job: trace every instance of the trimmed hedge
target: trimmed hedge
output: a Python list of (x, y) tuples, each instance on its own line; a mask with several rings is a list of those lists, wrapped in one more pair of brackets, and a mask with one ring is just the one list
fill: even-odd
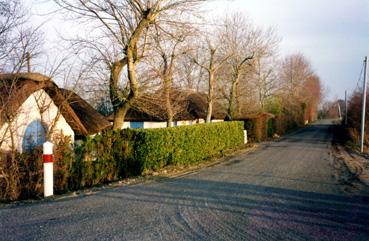
[(243, 122), (224, 122), (222, 123), (202, 124), (198, 125), (159, 129), (144, 129), (132, 130), (135, 134), (135, 141), (134, 146), (135, 154), (134, 158), (140, 162), (140, 171), (153, 170), (159, 169), (167, 165), (182, 165), (197, 162), (215, 155), (225, 150), (239, 146), (243, 143)]
[(157, 170), (168, 165), (184, 165), (198, 162), (211, 157), (228, 149), (234, 148), (243, 144), (243, 122), (220, 122), (222, 123), (201, 124), (190, 126), (184, 126), (168, 128), (152, 129), (125, 129), (117, 131), (108, 131), (96, 136), (93, 138), (87, 138), (75, 151), (77, 160), (73, 163), (71, 172), (71, 188), (75, 189), (86, 186), (89, 186), (121, 179), (126, 177), (139, 175), (146, 171)]
[[(61, 137), (54, 145), (54, 187), (56, 194), (118, 180), (126, 177), (139, 175), (146, 171), (157, 170), (168, 165), (184, 165), (202, 161), (226, 150), (234, 148), (243, 144), (243, 122), (222, 122), (220, 123), (203, 124), (157, 129), (127, 129), (115, 131), (107, 131), (92, 138), (88, 137), (73, 149), (68, 138)], [(36, 150), (34, 153), (21, 156), (16, 159), (16, 170), (19, 175), (10, 175), (14, 178), (0, 185), (0, 200), (14, 200), (42, 196), (42, 156), (40, 150)], [(0, 163), (3, 167), (11, 165), (10, 159), (4, 157)], [(3, 170), (13, 170), (9, 167)]]

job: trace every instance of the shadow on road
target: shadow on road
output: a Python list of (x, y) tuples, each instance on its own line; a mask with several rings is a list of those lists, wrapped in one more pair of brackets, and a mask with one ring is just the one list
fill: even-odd
[[(363, 196), (353, 196), (351, 197), (291, 190), (288, 189), (254, 185), (200, 180), (188, 179), (178, 179), (180, 180), (169, 181), (148, 187), (144, 186), (138, 186), (112, 190), (97, 194), (105, 197), (121, 199), (123, 201), (131, 201), (144, 203), (150, 205), (180, 206), (198, 212), (203, 212), (232, 213), (232, 215), (238, 215), (243, 216), (247, 214), (247, 219), (256, 219), (274, 223), (278, 222), (280, 227), (294, 225), (302, 232), (306, 232), (306, 230), (322, 230), (335, 236), (338, 234), (345, 236), (351, 232), (350, 240), (355, 240), (355, 235), (369, 234), (369, 215), (368, 198)], [(194, 216), (199, 213), (193, 213)], [(340, 239), (338, 235), (338, 240), (346, 240)]]

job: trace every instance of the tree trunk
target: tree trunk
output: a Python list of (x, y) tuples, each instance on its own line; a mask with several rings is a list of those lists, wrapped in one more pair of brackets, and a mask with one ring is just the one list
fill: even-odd
[(238, 109), (238, 103), (235, 102), (238, 102), (238, 88), (240, 77), (240, 71), (239, 73), (238, 69), (234, 75), (234, 80), (233, 78), (231, 89), (229, 102), (228, 115), (231, 121), (234, 118), (236, 113), (235, 108), (236, 106)]
[(122, 129), (124, 124), (125, 117), (127, 113), (130, 108), (130, 106), (128, 102), (126, 102), (118, 108), (114, 113), (114, 120), (113, 129)]
[(127, 109), (127, 103), (121, 98), (119, 89), (118, 84), (120, 76), (121, 73), (123, 68), (127, 63), (127, 58), (124, 58), (112, 64), (110, 71), (109, 87), (110, 95), (110, 99), (112, 103), (114, 112), (114, 120), (113, 129), (120, 129), (123, 127), (124, 119), (129, 107)]
[(211, 121), (213, 107), (214, 91), (215, 77), (214, 72), (215, 72), (214, 70), (210, 70), (209, 73), (209, 82), (208, 99), (207, 114), (206, 119), (206, 123), (210, 123)]
[[(149, 10), (143, 17), (132, 34), (130, 38), (126, 47), (126, 58), (123, 59), (117, 62), (113, 63), (111, 70), (110, 85), (110, 92), (111, 100), (113, 104), (114, 112), (114, 122), (113, 129), (121, 129), (123, 126), (125, 117), (130, 107), (132, 102), (138, 95), (138, 82), (136, 76), (136, 62), (138, 61), (137, 50), (137, 44), (145, 28), (151, 24), (155, 20), (156, 16)], [(120, 96), (118, 88), (118, 83), (120, 75), (122, 70), (125, 65), (127, 65), (127, 71), (130, 89), (128, 96), (124, 97)]]
[(172, 127), (173, 125), (173, 110), (170, 97), (171, 85), (171, 78), (166, 77), (164, 80), (164, 89), (165, 103), (167, 114), (167, 127)]

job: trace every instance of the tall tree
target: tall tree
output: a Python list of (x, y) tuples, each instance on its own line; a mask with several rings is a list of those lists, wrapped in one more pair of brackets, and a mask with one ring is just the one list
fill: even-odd
[[(228, 104), (227, 115), (230, 120), (241, 114), (241, 108), (245, 111), (250, 111), (250, 106), (244, 102), (249, 101), (254, 106), (259, 104), (255, 98), (267, 96), (267, 86), (269, 89), (269, 79), (271, 76), (271, 69), (265, 69), (264, 64), (271, 61), (274, 52), (276, 51), (279, 40), (272, 28), (264, 29), (257, 26), (249, 19), (242, 14), (237, 12), (225, 17), (218, 28), (220, 33), (221, 43), (221, 51), (227, 53), (233, 53), (224, 66), (222, 72), (223, 89), (221, 90)], [(244, 103), (240, 103), (242, 99)]]
[(176, 63), (178, 58), (186, 52), (187, 47), (184, 43), (186, 38), (190, 33), (191, 26), (185, 27), (181, 26), (179, 29), (175, 28), (168, 30), (164, 30), (157, 27), (153, 38), (154, 39), (153, 50), (154, 54), (151, 58), (156, 62), (152, 66), (152, 68), (161, 81), (162, 83), (162, 98), (164, 98), (164, 103), (166, 111), (167, 126), (170, 127), (173, 125), (173, 119), (176, 113), (175, 108), (173, 108), (172, 92), (173, 86), (173, 81), (176, 69)]
[(208, 79), (207, 108), (206, 123), (210, 123), (213, 111), (213, 106), (215, 98), (215, 90), (217, 82), (217, 78), (216, 73), (226, 62), (232, 55), (232, 52), (221, 52), (218, 47), (221, 46), (221, 42), (219, 42), (219, 35), (214, 38), (210, 38), (210, 35), (204, 37), (204, 41), (199, 41), (200, 46), (196, 50), (194, 57), (192, 58), (193, 62), (199, 66), (206, 71), (208, 75)]
[[(189, 1), (179, 0), (154, 0), (150, 1), (140, 0), (118, 0), (114, 1), (110, 0), (106, 1), (98, 0), (55, 0), (60, 6), (78, 16), (91, 21), (94, 25), (97, 36), (93, 40), (87, 37), (80, 42), (87, 44), (92, 49), (96, 51), (108, 66), (110, 71), (109, 84), (110, 96), (114, 111), (114, 124), (113, 128), (117, 129), (122, 128), (125, 116), (132, 103), (139, 94), (139, 82), (136, 71), (137, 65), (144, 56), (148, 41), (148, 35), (150, 28), (155, 23), (159, 24), (165, 21), (175, 23), (170, 18), (176, 19), (176, 14), (192, 10), (195, 6), (206, 0), (193, 0)], [(127, 70), (128, 83), (126, 88), (121, 89), (121, 77), (123, 69)]]
[(312, 70), (310, 62), (301, 54), (295, 54), (288, 56), (282, 61), (279, 76), (281, 83), (284, 109), (288, 114), (293, 123), (301, 124), (306, 121), (305, 116), (306, 111), (308, 111), (308, 107), (313, 109), (316, 113), (317, 106), (320, 102), (321, 94), (321, 89), (319, 77)]

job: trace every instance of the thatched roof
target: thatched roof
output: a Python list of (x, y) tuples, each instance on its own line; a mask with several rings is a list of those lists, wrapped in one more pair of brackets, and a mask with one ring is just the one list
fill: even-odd
[[(175, 103), (174, 109), (176, 109), (175, 114), (173, 119), (176, 121), (185, 120), (206, 119), (207, 107), (207, 98), (206, 94), (192, 91), (172, 90), (171, 95), (172, 103)], [(153, 94), (148, 94), (138, 97), (135, 101), (132, 106), (126, 114), (125, 121), (143, 121), (162, 122), (167, 120), (167, 116), (165, 106), (164, 97), (157, 93)], [(213, 108), (212, 119), (224, 119), (226, 115), (226, 110), (219, 102), (215, 101)], [(110, 121), (113, 121), (113, 115), (108, 117)]]
[(96, 133), (110, 126), (110, 124), (104, 117), (91, 107), (88, 103), (83, 100), (73, 92), (61, 89), (48, 77), (37, 73), (20, 73), (16, 74), (0, 74), (0, 126), (6, 121), (11, 113), (15, 113), (18, 109), (32, 93), (42, 89), (50, 96), (68, 123), (77, 135), (84, 135)]
[[(188, 108), (188, 112), (197, 119), (199, 118), (206, 119), (207, 113), (207, 103), (208, 103), (206, 94), (197, 92), (190, 93), (187, 98), (189, 104)], [(214, 101), (213, 107), (212, 118), (213, 119), (225, 119), (226, 115), (226, 110), (219, 101)]]
[(89, 104), (79, 96), (72, 91), (64, 89), (59, 89), (72, 108), (73, 110), (86, 128), (89, 134), (96, 133), (100, 132), (100, 131), (109, 127), (110, 127), (110, 123), (105, 117), (100, 114)]

